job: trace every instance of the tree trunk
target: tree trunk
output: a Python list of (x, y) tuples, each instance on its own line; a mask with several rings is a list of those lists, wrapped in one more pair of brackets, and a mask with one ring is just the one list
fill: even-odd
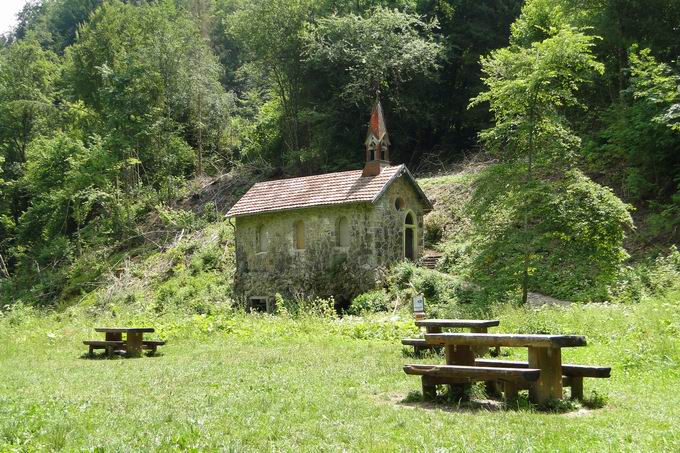
[[(522, 288), (522, 304), (526, 306), (528, 299), (529, 276), (530, 258), (531, 251), (530, 249), (529, 226), (529, 216), (528, 209), (524, 210), (524, 254)], [(532, 96), (529, 117), (530, 127), (528, 140), (527, 159), (527, 165), (526, 183), (529, 187), (533, 180), (533, 175), (532, 171), (533, 163), (533, 155), (535, 124), (535, 97)]]

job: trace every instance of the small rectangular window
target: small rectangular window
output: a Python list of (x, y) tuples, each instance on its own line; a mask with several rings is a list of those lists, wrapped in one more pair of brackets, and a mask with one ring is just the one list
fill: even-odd
[(300, 220), (294, 223), (294, 230), (293, 232), (294, 236), (293, 240), (295, 249), (301, 250), (305, 249), (305, 227), (304, 222)]
[(255, 312), (270, 313), (272, 310), (268, 298), (264, 297), (250, 297), (248, 303), (247, 312), (251, 313)]

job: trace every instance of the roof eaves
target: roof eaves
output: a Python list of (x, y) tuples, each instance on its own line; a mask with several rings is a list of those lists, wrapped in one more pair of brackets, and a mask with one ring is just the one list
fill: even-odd
[(408, 169), (407, 167), (404, 167), (404, 170), (407, 175), (418, 193), (424, 201), (426, 205), (426, 212), (432, 211), (434, 208), (428, 197), (426, 195), (421, 188), (414, 177)]
[(260, 210), (255, 212), (251, 212), (238, 214), (230, 214), (231, 210), (225, 214), (225, 218), (231, 218), (253, 216), (265, 214), (279, 213), (283, 212), (299, 210), (303, 210), (315, 208), (342, 205), (369, 203), (374, 203), (370, 200), (350, 200), (348, 201), (343, 201), (317, 204), (306, 206), (277, 208), (272, 210)]
[(399, 170), (395, 172), (393, 176), (389, 179), (380, 192), (373, 198), (372, 203), (375, 203), (387, 190), (392, 183), (399, 177), (405, 173), (415, 189), (417, 193), (422, 199), (426, 206), (425, 212), (429, 212), (433, 209), (433, 205), (422, 190), (413, 176), (405, 165), (401, 163)]

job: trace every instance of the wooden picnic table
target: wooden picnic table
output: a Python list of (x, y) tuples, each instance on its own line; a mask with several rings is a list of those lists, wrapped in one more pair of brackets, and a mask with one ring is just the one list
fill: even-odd
[(530, 401), (541, 405), (550, 399), (562, 399), (562, 367), (561, 348), (586, 346), (585, 337), (573, 335), (549, 335), (527, 334), (523, 335), (507, 334), (465, 333), (431, 333), (425, 335), (425, 341), (431, 345), (441, 345), (445, 347), (447, 365), (476, 366), (475, 359), (475, 349), (494, 347), (528, 347), (528, 365), (530, 369), (539, 369), (540, 373), (537, 380), (529, 389)]
[(471, 332), (480, 333), (487, 332), (488, 327), (495, 327), (500, 324), (500, 320), (482, 320), (460, 319), (425, 319), (415, 321), (416, 326), (422, 327), (426, 328), (427, 333), (439, 333), (445, 328), (469, 328)]
[[(440, 333), (445, 329), (455, 328), (462, 329), (468, 329), (473, 333), (487, 333), (489, 327), (495, 327), (500, 324), (500, 320), (453, 319), (424, 319), (415, 321), (416, 326), (425, 328), (427, 333)], [(422, 339), (407, 338), (401, 342), (407, 346), (413, 346), (416, 353), (418, 353), (422, 350), (436, 348), (436, 345), (429, 345)], [(476, 348), (479, 355), (483, 354), (488, 350), (485, 348)], [(497, 354), (501, 351), (497, 347), (495, 353)]]
[(144, 342), (143, 337), (144, 333), (152, 333), (156, 330), (152, 328), (147, 328), (107, 327), (102, 327), (100, 328), (95, 328), (95, 331), (105, 333), (105, 340), (114, 342), (118, 341), (122, 341), (122, 335), (126, 334), (125, 347), (126, 355), (133, 357), (137, 357), (141, 356)]

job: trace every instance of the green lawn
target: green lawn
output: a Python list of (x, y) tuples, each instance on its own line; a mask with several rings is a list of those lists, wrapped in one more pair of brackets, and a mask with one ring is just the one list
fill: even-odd
[[(544, 413), (531, 409), (490, 410), (402, 402), (410, 392), (419, 390), (419, 379), (403, 374), (400, 366), (415, 359), (404, 356), (398, 338), (413, 328), (409, 324), (366, 320), (293, 319), (239, 315), (218, 318), (156, 319), (151, 321), (170, 341), (160, 356), (137, 359), (89, 360), (80, 357), (85, 349), (80, 340), (94, 336), (93, 324), (111, 324), (111, 319), (93, 319), (55, 315), (0, 318), (0, 451), (27, 450), (183, 450), (188, 448), (229, 450), (478, 451), (678, 451), (680, 447), (680, 365), (680, 312), (677, 295), (635, 306), (592, 306), (533, 311), (502, 306), (494, 312), (502, 321), (502, 330), (587, 334), (590, 346), (565, 352), (565, 361), (613, 366), (612, 380), (586, 380), (585, 393), (595, 390), (608, 398), (604, 409), (583, 409), (563, 414)], [(440, 357), (421, 358), (421, 362), (433, 362)]]

